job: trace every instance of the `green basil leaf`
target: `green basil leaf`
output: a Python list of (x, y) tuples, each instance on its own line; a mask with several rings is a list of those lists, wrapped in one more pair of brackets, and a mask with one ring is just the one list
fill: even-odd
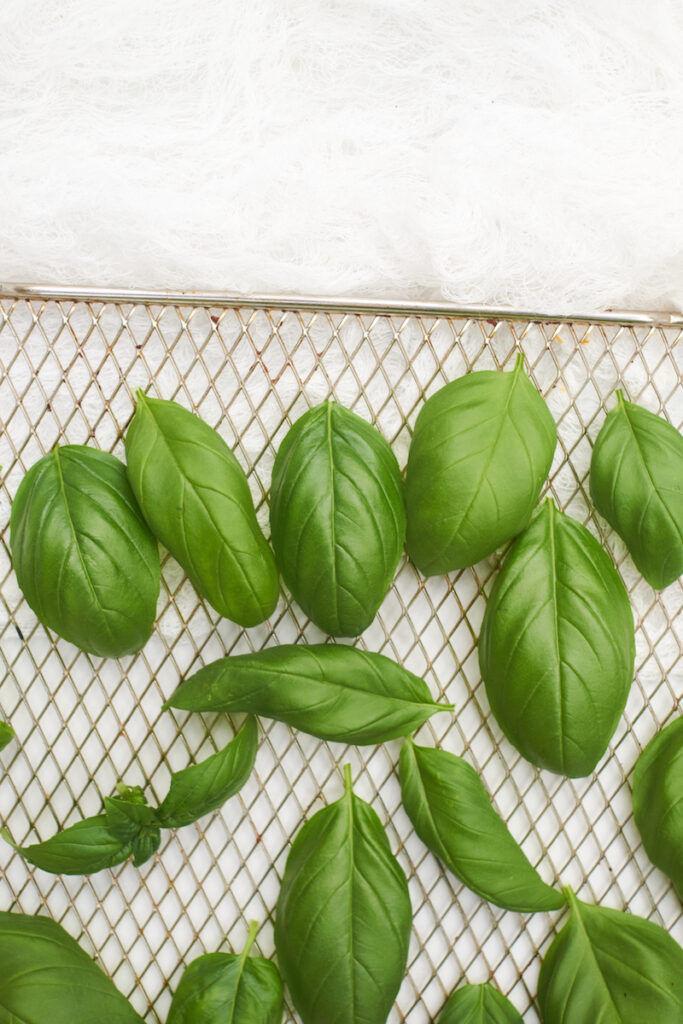
[(283, 1013), (283, 992), (280, 977), (274, 964), (262, 957), (250, 957), (249, 954), (259, 925), (253, 922), (242, 954), (213, 953), (196, 958), (186, 969), (172, 1000), (166, 1024), (280, 1024)]
[(444, 750), (418, 746), (409, 738), (404, 742), (400, 756), (400, 778), (403, 804), (419, 836), (438, 858), (466, 885), (483, 898), (502, 908), (524, 912), (559, 909), (566, 903), (562, 894), (544, 883), (524, 854), (493, 807), (485, 788), (477, 773), (466, 761)]
[(3, 721), (0, 721), (0, 750), (2, 750), (14, 739), (15, 735), (13, 728), (7, 723)]
[(408, 457), (405, 487), (408, 553), (420, 571), (427, 575), (441, 574), (475, 564), (515, 536), (527, 525), (551, 466), (556, 443), (556, 427), (544, 401), (523, 370), (524, 357), (520, 354), (513, 372), (478, 371), (447, 384), (427, 400), (418, 415)]
[(0, 834), (27, 861), (40, 869), (54, 874), (77, 875), (94, 873), (123, 863), (132, 854), (132, 841), (118, 838), (108, 826), (106, 814), (101, 814), (80, 821), (56, 834), (44, 842), (21, 847), (14, 844), (5, 829), (0, 830)]
[(683, 951), (664, 929), (650, 922), (629, 914), (581, 903), (569, 889), (570, 919), (555, 938), (543, 961), (539, 979), (538, 999), (545, 1024), (666, 1024), (683, 1021)]
[(96, 655), (118, 657), (138, 651), (148, 639), (153, 626), (160, 587), (160, 565), (157, 545), (142, 517), (130, 487), (123, 464), (112, 455), (92, 448), (77, 446), (57, 446), (31, 468), (22, 481), (12, 505), (10, 543), (14, 567), (21, 590), (41, 623), (83, 650)]
[(310, 410), (296, 421), (280, 446), (273, 468), (270, 516), (273, 546), (285, 582), (305, 613), (324, 631), (335, 636), (357, 636), (370, 625), (391, 584), (403, 548), (405, 525), (401, 473), (395, 456), (383, 436), (361, 417), (335, 402), (327, 402)]
[(320, 644), (316, 645), (282, 645), (254, 653), (224, 658), (207, 665), (181, 684), (164, 706), (193, 711), (247, 712), (279, 720), (322, 739), (359, 744), (376, 744), (412, 732), (439, 710), (452, 710), (452, 705), (433, 703), (425, 682), (384, 656), (344, 645)]
[(107, 825), (113, 835), (123, 840), (133, 839), (140, 833), (142, 829), (154, 822), (156, 817), (155, 809), (148, 806), (142, 790), (139, 786), (129, 787), (119, 782), (117, 788), (119, 795), (111, 798), (104, 797), (105, 814)]
[(412, 915), (406, 877), (390, 849), (384, 829), (372, 808), (353, 794), (349, 766), (345, 768), (345, 796), (315, 814), (299, 831), (289, 851), (276, 911), (275, 944), (281, 971), (303, 1024), (333, 1021), (337, 1024), (382, 1024), (389, 1014), (406, 969)]
[(169, 792), (157, 810), (157, 820), (162, 827), (177, 828), (189, 824), (221, 806), (243, 787), (253, 769), (258, 745), (258, 728), (254, 718), (249, 717), (235, 738), (217, 753), (196, 764), (172, 774)]
[(132, 841), (133, 866), (139, 867), (149, 860), (158, 851), (161, 841), (161, 830), (157, 827), (149, 827), (142, 830)]
[(585, 527), (561, 512), (548, 500), (508, 553), (488, 600), (479, 641), (479, 661), (491, 708), (508, 740), (533, 764), (574, 778), (590, 774), (607, 748), (625, 706), (633, 676), (635, 649), (633, 618), (626, 590), (608, 555)]
[(0, 912), (0, 1018), (4, 1024), (134, 1024), (142, 1024), (142, 1019), (110, 980), (66, 931), (46, 917)]
[(129, 478), (140, 507), (154, 534), (179, 562), (196, 588), (221, 615), (245, 627), (259, 624), (273, 612), (278, 600), (278, 579), (274, 558), (258, 524), (247, 478), (234, 454), (215, 430), (175, 402), (153, 399), (138, 390), (136, 411), (125, 438)]
[(626, 400), (619, 390), (617, 405), (608, 415), (595, 443), (591, 461), (590, 484), (591, 497), (597, 509), (623, 539), (639, 571), (654, 588), (663, 589), (683, 574), (683, 437), (670, 423), (640, 406)]
[(523, 1024), (523, 1019), (511, 1003), (489, 983), (478, 985), (466, 985), (455, 991), (446, 1002), (438, 1018), (438, 1024)]
[(633, 806), (635, 822), (650, 860), (671, 878), (679, 896), (683, 901), (683, 716), (677, 718), (657, 734), (648, 745), (636, 764), (633, 782)]

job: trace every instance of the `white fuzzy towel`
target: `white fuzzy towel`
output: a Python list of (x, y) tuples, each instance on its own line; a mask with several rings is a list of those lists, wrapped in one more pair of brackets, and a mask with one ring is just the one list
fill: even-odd
[(430, 298), (571, 312), (606, 308), (683, 309), (683, 6), (679, 0), (518, 0), (114, 0), (3, 0), (0, 42), (0, 281)]

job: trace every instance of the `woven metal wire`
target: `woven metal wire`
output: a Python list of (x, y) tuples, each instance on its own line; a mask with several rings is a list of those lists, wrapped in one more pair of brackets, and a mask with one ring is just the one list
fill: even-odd
[[(490, 319), (200, 306), (130, 302), (0, 299), (0, 524), (1, 528), (0, 712), (13, 723), (18, 741), (0, 755), (0, 815), (17, 842), (34, 841), (101, 809), (100, 796), (111, 794), (118, 779), (144, 786), (151, 800), (163, 798), (170, 773), (227, 742), (240, 718), (161, 713), (161, 704), (184, 675), (219, 655), (323, 636), (284, 595), (270, 622), (244, 632), (203, 605), (171, 557), (165, 557), (157, 629), (140, 654), (116, 661), (92, 658), (44, 631), (25, 604), (10, 566), (7, 525), (11, 500), (26, 470), (56, 443), (88, 443), (120, 455), (136, 386), (182, 403), (218, 429), (246, 468), (261, 522), (267, 528), (266, 498), (274, 454), (290, 423), (311, 405), (333, 396), (379, 426), (404, 466), (413, 423), (424, 397), (470, 369), (511, 368), (517, 351), (524, 350), (528, 370), (558, 422), (559, 443), (548, 487), (560, 506), (588, 526), (613, 554), (630, 594), (637, 628), (636, 678), (624, 717), (596, 774), (584, 780), (568, 780), (532, 768), (510, 746), (491, 717), (478, 669), (476, 641), (497, 557), (449, 577), (422, 579), (405, 559), (375, 622), (359, 643), (399, 660), (456, 705), (456, 715), (438, 714), (420, 735), (464, 756), (477, 768), (508, 826), (547, 881), (559, 878), (588, 900), (630, 910), (661, 924), (683, 943), (682, 909), (665, 877), (650, 865), (633, 824), (629, 780), (637, 755), (677, 706), (683, 684), (683, 589), (679, 582), (657, 595), (638, 575), (621, 542), (589, 506), (587, 478), (592, 443), (618, 388), (680, 427), (683, 417), (681, 326), (551, 323)], [(183, 965), (202, 952), (241, 947), (250, 918), (264, 922), (256, 945), (265, 956), (273, 953), (271, 917), (290, 840), (305, 817), (342, 793), (339, 766), (351, 762), (357, 793), (375, 806), (408, 878), (415, 916), (408, 971), (391, 1020), (422, 1024), (436, 1016), (447, 994), (461, 981), (494, 980), (532, 1024), (539, 964), (560, 915), (507, 913), (481, 901), (446, 873), (414, 834), (401, 805), (395, 768), (401, 744), (357, 748), (325, 743), (264, 720), (255, 772), (239, 795), (199, 824), (165, 835), (158, 855), (138, 871), (131, 864), (87, 878), (60, 878), (32, 869), (6, 845), (0, 846), (0, 908), (48, 913), (82, 941), (148, 1022), (163, 1022)]]

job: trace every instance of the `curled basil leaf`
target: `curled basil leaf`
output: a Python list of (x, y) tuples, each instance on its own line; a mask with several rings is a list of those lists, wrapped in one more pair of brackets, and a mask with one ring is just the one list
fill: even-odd
[(640, 406), (626, 400), (622, 392), (618, 391), (618, 404), (609, 413), (595, 443), (591, 460), (590, 489), (596, 508), (623, 539), (636, 566), (651, 586), (661, 590), (683, 574), (683, 437), (669, 422)]
[(250, 654), (226, 657), (207, 665), (181, 684), (164, 706), (191, 711), (247, 712), (279, 720), (322, 739), (359, 744), (376, 744), (412, 732), (439, 710), (452, 710), (452, 705), (434, 703), (425, 682), (384, 656), (344, 645), (320, 644), (316, 645), (282, 645)]
[(0, 721), (0, 751), (2, 750), (14, 739), (15, 735), (13, 728), (7, 723), (3, 721)]
[(249, 956), (259, 924), (253, 921), (242, 954), (213, 953), (198, 957), (186, 968), (172, 1001), (166, 1024), (280, 1024), (283, 1013), (283, 996), (282, 983), (275, 965), (265, 958)]
[(110, 980), (67, 932), (47, 917), (0, 912), (0, 1019), (7, 1024), (96, 1024), (142, 1024), (142, 1019)]
[(683, 951), (663, 928), (630, 914), (586, 904), (578, 900), (571, 890), (567, 890), (570, 912), (569, 920), (555, 938), (543, 961), (539, 979), (538, 998), (544, 1024), (660, 1024), (683, 1021)]
[(489, 983), (478, 985), (465, 985), (454, 992), (446, 1002), (438, 1018), (437, 1024), (523, 1024), (523, 1019), (511, 1003), (495, 988)]
[(636, 764), (633, 783), (633, 806), (635, 822), (650, 860), (671, 878), (679, 896), (683, 901), (683, 717), (678, 717), (655, 736), (648, 745)]
[(370, 625), (391, 584), (403, 548), (405, 525), (401, 474), (395, 455), (381, 434), (355, 413), (332, 401), (312, 409), (297, 420), (280, 446), (273, 468), (270, 516), (273, 548), (285, 582), (309, 618), (327, 633), (337, 636), (357, 636)]
[(337, 1024), (382, 1024), (389, 1014), (405, 972), (412, 916), (406, 877), (390, 849), (384, 829), (372, 808), (353, 794), (349, 766), (345, 767), (345, 796), (316, 813), (299, 831), (289, 852), (277, 906), (275, 924), (275, 944), (281, 971), (303, 1024), (333, 1021)]
[(520, 532), (527, 525), (549, 471), (556, 445), (556, 426), (542, 398), (523, 371), (524, 357), (520, 352), (513, 373), (486, 371), (473, 372), (444, 386), (427, 400), (418, 415), (410, 448), (406, 473), (407, 549), (412, 560), (424, 575), (444, 574), (477, 563)]
[(234, 454), (215, 430), (175, 402), (153, 399), (138, 390), (136, 411), (125, 438), (129, 480), (143, 513), (154, 534), (179, 562), (196, 588), (221, 615), (247, 628), (263, 621), (272, 613), (278, 601), (278, 579), (274, 558), (258, 524), (247, 478)]
[(626, 590), (608, 555), (585, 527), (556, 509), (549, 499), (508, 553), (488, 600), (479, 641), (479, 662), (491, 708), (508, 740), (530, 761), (540, 767), (576, 778), (591, 773), (607, 748), (625, 706), (633, 675), (635, 650), (633, 618)]
[(160, 565), (157, 545), (140, 513), (122, 463), (114, 456), (87, 446), (58, 446), (32, 466), (20, 484), (12, 506), (10, 522), (10, 545), (16, 577), (26, 600), (42, 624), (85, 651), (99, 656), (118, 657), (138, 651), (149, 637), (156, 615), (156, 606), (160, 588)]
[(529, 862), (492, 805), (486, 790), (477, 773), (466, 761), (444, 750), (418, 746), (409, 738), (403, 744), (400, 757), (400, 777), (403, 804), (419, 836), (432, 851), (460, 880), (477, 894), (502, 908), (524, 912), (559, 909), (566, 903), (562, 894), (546, 884)]

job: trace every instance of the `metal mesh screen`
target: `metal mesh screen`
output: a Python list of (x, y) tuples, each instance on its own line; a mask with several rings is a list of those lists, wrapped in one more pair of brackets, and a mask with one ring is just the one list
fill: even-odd
[[(91, 658), (45, 632), (22, 599), (9, 561), (7, 525), (11, 500), (26, 469), (56, 443), (89, 443), (123, 456), (122, 436), (132, 414), (135, 387), (178, 400), (218, 428), (247, 470), (261, 522), (267, 527), (266, 495), (275, 452), (290, 423), (310, 405), (333, 396), (379, 426), (405, 465), (411, 428), (424, 397), (470, 369), (511, 368), (521, 347), (531, 374), (558, 423), (560, 438), (549, 487), (559, 504), (598, 535), (615, 558), (629, 591), (637, 625), (636, 677), (624, 716), (596, 775), (574, 782), (531, 768), (505, 740), (491, 717), (477, 665), (476, 642), (496, 558), (452, 576), (423, 580), (405, 559), (375, 622), (358, 642), (404, 663), (456, 706), (456, 716), (440, 713), (422, 731), (475, 765), (512, 832), (548, 882), (557, 876), (588, 900), (630, 910), (662, 924), (683, 943), (682, 909), (665, 877), (648, 863), (632, 820), (629, 777), (639, 752), (675, 709), (683, 681), (683, 589), (678, 582), (658, 596), (637, 574), (620, 541), (590, 509), (587, 482), (591, 445), (618, 388), (680, 427), (683, 417), (681, 328), (549, 323), (161, 305), (1, 299), (0, 309), (1, 620), (0, 710), (15, 726), (18, 741), (0, 755), (0, 815), (18, 842), (33, 841), (100, 809), (100, 795), (110, 795), (118, 779), (145, 786), (150, 798), (162, 799), (170, 772), (212, 752), (232, 735), (228, 717), (161, 713), (161, 704), (183, 676), (218, 655), (322, 636), (284, 596), (270, 621), (245, 633), (201, 603), (173, 560), (165, 557), (157, 629), (141, 653), (118, 661)], [(255, 774), (221, 812), (164, 838), (158, 855), (140, 870), (128, 865), (87, 878), (58, 878), (31, 868), (5, 844), (0, 845), (0, 908), (33, 913), (42, 908), (83, 942), (147, 1021), (163, 1021), (183, 965), (202, 952), (242, 945), (250, 918), (265, 922), (256, 944), (267, 957), (273, 953), (271, 917), (290, 840), (305, 816), (342, 794), (340, 764), (351, 761), (357, 794), (373, 803), (410, 882), (414, 921), (408, 972), (390, 1020), (420, 1024), (435, 1017), (447, 994), (460, 982), (494, 979), (531, 1023), (539, 1021), (533, 1003), (540, 961), (559, 915), (508, 913), (481, 901), (445, 872), (414, 834), (400, 803), (396, 767), (400, 743), (358, 748), (327, 744), (264, 719)]]

